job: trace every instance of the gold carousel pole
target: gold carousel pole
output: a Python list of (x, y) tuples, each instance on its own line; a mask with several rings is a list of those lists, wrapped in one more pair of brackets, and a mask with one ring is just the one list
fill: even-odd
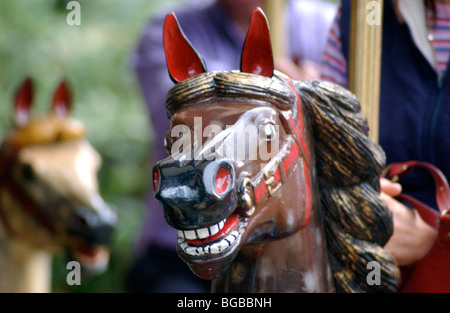
[(284, 17), (285, 8), (288, 0), (265, 0), (265, 6), (264, 10), (266, 14), (270, 28), (270, 32), (272, 44), (273, 54), (274, 58), (278, 58), (282, 57), (286, 55), (286, 45), (288, 33), (287, 32), (286, 25)]
[(378, 143), (379, 121), (380, 82), (381, 72), (382, 23), (383, 0), (352, 0), (350, 49), (349, 56), (349, 90), (353, 92), (360, 101), (363, 114), (367, 117), (370, 130), (369, 135), (372, 140)]

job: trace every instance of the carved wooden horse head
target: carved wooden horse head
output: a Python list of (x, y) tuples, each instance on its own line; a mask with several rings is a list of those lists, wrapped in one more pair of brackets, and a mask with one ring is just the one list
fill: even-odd
[(166, 17), (163, 37), (169, 74), (176, 84), (167, 94), (166, 107), (172, 126), (166, 137), (166, 147), (171, 156), (156, 163), (153, 173), (155, 196), (163, 208), (167, 222), (179, 232), (177, 252), (197, 275), (206, 279), (215, 279), (213, 289), (217, 291), (334, 291), (376, 290), (366, 283), (366, 266), (370, 259), (384, 264), (382, 290), (395, 290), (396, 268), (391, 257), (380, 248), (391, 235), (392, 223), (388, 210), (378, 196), (378, 176), (384, 161), (383, 151), (367, 137), (367, 123), (359, 111), (359, 104), (353, 95), (340, 87), (324, 82), (297, 82), (274, 70), (268, 25), (263, 11), (255, 9), (241, 55), (241, 70), (229, 72), (207, 72), (205, 63), (183, 34), (173, 13)]
[(96, 175), (101, 165), (101, 158), (85, 138), (85, 126), (70, 117), (71, 103), (70, 91), (65, 81), (61, 82), (54, 95), (50, 115), (33, 118), (30, 113), (33, 103), (33, 82), (28, 77), (20, 87), (15, 98), (15, 117), (16, 127), (7, 135), (2, 144), (0, 152), (0, 220), (12, 240), (20, 240), (38, 248), (55, 251), (65, 248), (72, 259), (78, 260), (87, 271), (103, 271), (109, 260), (108, 244), (117, 219), (116, 214), (103, 200), (98, 191)]

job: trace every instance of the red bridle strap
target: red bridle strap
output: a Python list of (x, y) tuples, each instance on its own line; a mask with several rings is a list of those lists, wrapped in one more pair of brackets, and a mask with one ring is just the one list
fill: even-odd
[(301, 99), (295, 87), (290, 79), (283, 75), (279, 75), (286, 83), (290, 87), (294, 94), (296, 100), (297, 108), (297, 124), (294, 120), (290, 114), (287, 118), (292, 130), (293, 130), (296, 138), (300, 143), (302, 149), (303, 155), (306, 159), (309, 165), (310, 163), (310, 152), (306, 142), (304, 134), (305, 132), (303, 111)]
[[(252, 184), (254, 192), (254, 205), (256, 206), (264, 200), (268, 199), (282, 187), (282, 180), (285, 180), (288, 175), (295, 172), (291, 170), (294, 166), (297, 160), (301, 156), (299, 147), (296, 141), (292, 141), (292, 144), (286, 156), (279, 162), (269, 162), (263, 171), (262, 179), (253, 179)], [(304, 226), (309, 221), (311, 210), (311, 188), (310, 177), (305, 159), (301, 159), (305, 181), (306, 206)], [(258, 178), (261, 175), (257, 175)]]
[(269, 197), (278, 190), (281, 186), (281, 181), (280, 183), (282, 172), (285, 178), (286, 177), (290, 168), (299, 156), (300, 150), (298, 144), (294, 141), (291, 146), (285, 158), (279, 162), (271, 162), (266, 166), (263, 174), (264, 178), (261, 182), (254, 187), (255, 202), (259, 203), (261, 199), (263, 199), (265, 195)]
[[(255, 178), (250, 181), (253, 188), (254, 203), (251, 204), (256, 207), (261, 201), (269, 198), (282, 187), (282, 180), (288, 176), (291, 169), (296, 162), (298, 158), (301, 158), (305, 183), (306, 206), (304, 226), (308, 223), (311, 212), (311, 178), (308, 171), (308, 165), (311, 165), (311, 158), (309, 149), (304, 136), (304, 130), (303, 113), (301, 100), (296, 89), (288, 78), (281, 76), (293, 91), (295, 95), (297, 106), (298, 123), (295, 123), (290, 114), (287, 118), (289, 122), (290, 126), (293, 130), (295, 139), (287, 149), (282, 149), (282, 153), (286, 155), (279, 161), (276, 159), (267, 164), (261, 173), (257, 174)], [(246, 189), (243, 186), (242, 190)]]

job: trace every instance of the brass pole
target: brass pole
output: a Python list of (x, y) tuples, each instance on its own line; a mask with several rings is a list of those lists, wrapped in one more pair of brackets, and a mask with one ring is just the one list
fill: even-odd
[(369, 128), (369, 135), (372, 140), (378, 143), (379, 121), (380, 81), (381, 75), (382, 23), (383, 0), (352, 0), (350, 49), (349, 56), (349, 90), (353, 92), (358, 98), (361, 104), (362, 112), (368, 120)]
[(285, 8), (288, 0), (265, 0), (265, 12), (269, 23), (272, 46), (274, 58), (282, 57), (286, 55), (286, 45), (288, 33), (284, 16)]

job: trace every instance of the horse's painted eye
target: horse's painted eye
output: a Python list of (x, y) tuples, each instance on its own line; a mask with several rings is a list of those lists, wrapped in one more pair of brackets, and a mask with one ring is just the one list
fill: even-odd
[(21, 173), (23, 178), (28, 181), (33, 181), (35, 178), (35, 174), (33, 169), (31, 165), (27, 163), (21, 165)]
[(263, 126), (262, 125), (261, 133), (264, 138), (271, 140), (275, 138), (276, 134), (276, 129), (274, 125), (272, 124), (267, 124)]
[(154, 166), (153, 173), (153, 186), (154, 192), (157, 192), (159, 185), (160, 178), (160, 174), (159, 170), (155, 167)]

